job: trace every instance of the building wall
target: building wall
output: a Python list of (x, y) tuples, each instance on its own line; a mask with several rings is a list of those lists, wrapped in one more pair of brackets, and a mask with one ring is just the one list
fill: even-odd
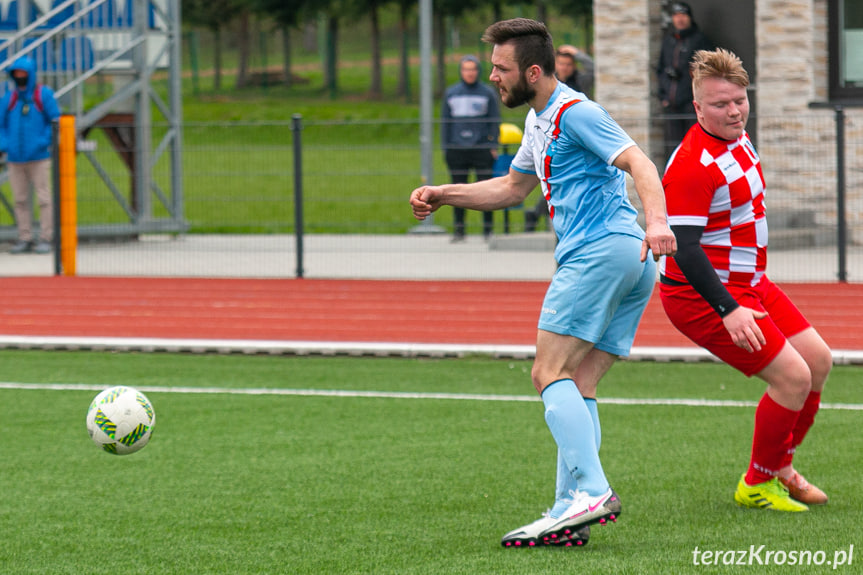
[(648, 63), (645, 58), (649, 51), (655, 25), (650, 16), (651, 11), (658, 17), (659, 9), (650, 10), (652, 3), (641, 0), (596, 0), (594, 6), (594, 40), (596, 85), (595, 98), (616, 118), (625, 118), (630, 135), (640, 144), (647, 140), (647, 121), (650, 116), (648, 95), (651, 90), (652, 76), (647, 73)]
[[(834, 110), (813, 108), (810, 103), (827, 101), (828, 83), (827, 0), (755, 0), (757, 68), (759, 72), (755, 113), (758, 118), (758, 148), (767, 182), (771, 237), (783, 227), (816, 227), (828, 231), (836, 224), (836, 127)], [(661, 0), (594, 0), (595, 56), (597, 71), (596, 97), (661, 167), (661, 124), (651, 120), (658, 112), (653, 71), (658, 54), (662, 31)], [(846, 166), (848, 219), (852, 239), (863, 243), (863, 109), (846, 109)], [(835, 235), (822, 233), (813, 241), (829, 243)]]

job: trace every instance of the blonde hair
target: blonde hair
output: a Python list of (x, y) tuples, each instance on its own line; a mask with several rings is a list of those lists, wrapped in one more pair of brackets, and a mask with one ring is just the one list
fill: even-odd
[(698, 90), (702, 82), (706, 79), (714, 78), (723, 79), (744, 88), (749, 85), (749, 77), (739, 57), (732, 52), (721, 48), (712, 51), (702, 50), (695, 52), (690, 68), (694, 92)]

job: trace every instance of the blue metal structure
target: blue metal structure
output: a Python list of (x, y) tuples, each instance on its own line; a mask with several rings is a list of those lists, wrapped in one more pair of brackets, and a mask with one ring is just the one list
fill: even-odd
[[(20, 56), (28, 55), (35, 59), (40, 82), (52, 86), (64, 112), (76, 115), (76, 128), (82, 135), (95, 128), (104, 129), (129, 169), (131, 183), (128, 197), (121, 189), (125, 187), (112, 180), (91, 151), (81, 152), (94, 166), (111, 194), (128, 216), (128, 225), (90, 226), (79, 230), (82, 235), (130, 235), (158, 231), (184, 231), (187, 227), (183, 214), (182, 181), (181, 33), (180, 0), (0, 0), (0, 73), (6, 81), (5, 70)], [(167, 101), (151, 88), (153, 73), (167, 71), (168, 80)], [(100, 93), (96, 104), (91, 89), (85, 109), (85, 87), (90, 78), (98, 78), (100, 87), (108, 87), (111, 93)], [(168, 127), (158, 141), (153, 138), (153, 110), (164, 117), (155, 121)], [(170, 164), (168, 171), (160, 166), (160, 173), (170, 173), (170, 181), (157, 181), (155, 167), (161, 162)], [(15, 230), (0, 228), (0, 239), (7, 239)], [(10, 88), (11, 82), (0, 82), (0, 93)], [(0, 193), (0, 200), (11, 213), (9, 201)], [(6, 180), (7, 175), (4, 170), (0, 175), (0, 184)], [(155, 201), (162, 205), (163, 210), (154, 210)], [(153, 215), (157, 212), (168, 212), (168, 217)]]

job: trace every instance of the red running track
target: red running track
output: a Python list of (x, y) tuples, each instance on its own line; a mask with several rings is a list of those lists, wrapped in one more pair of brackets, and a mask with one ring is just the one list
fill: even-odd
[[(534, 345), (538, 314), (546, 282), (446, 281), (185, 279), (151, 278), (28, 277), (24, 278), (0, 278), (2, 298), (2, 335), (172, 338), (193, 339)], [(863, 338), (855, 320), (863, 316), (863, 284), (818, 283), (781, 285), (834, 350), (863, 350)], [(655, 290), (639, 329), (634, 345), (648, 347), (693, 346), (667, 321)]]

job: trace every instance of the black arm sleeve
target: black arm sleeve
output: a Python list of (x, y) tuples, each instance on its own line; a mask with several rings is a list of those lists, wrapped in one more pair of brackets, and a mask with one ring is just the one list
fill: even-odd
[(690, 284), (722, 318), (739, 306), (720, 280), (700, 244), (703, 228), (698, 226), (672, 226), (678, 245), (678, 250), (674, 258), (677, 264)]

